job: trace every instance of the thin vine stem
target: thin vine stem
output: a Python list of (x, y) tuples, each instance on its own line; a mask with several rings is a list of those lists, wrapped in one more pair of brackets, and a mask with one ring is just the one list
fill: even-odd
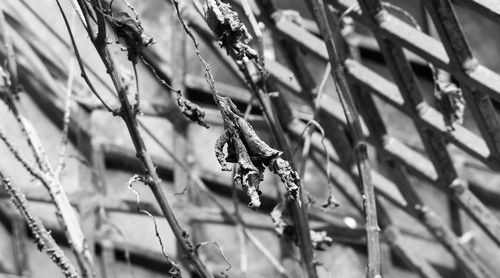
[(328, 21), (323, 0), (308, 0), (307, 2), (319, 27), (328, 52), (329, 60), (332, 67), (332, 76), (338, 87), (337, 91), (347, 122), (349, 132), (354, 143), (354, 147), (355, 157), (360, 178), (360, 187), (363, 197), (363, 206), (365, 215), (367, 239), (368, 259), (367, 277), (372, 278), (376, 278), (380, 277), (381, 258), (380, 253), (379, 234), (379, 230), (374, 189), (371, 179), (371, 168), (368, 158), (367, 145), (364, 139), (358, 112), (354, 104), (348, 85), (346, 76), (345, 76), (343, 63), (340, 59), (334, 42), (333, 33)]

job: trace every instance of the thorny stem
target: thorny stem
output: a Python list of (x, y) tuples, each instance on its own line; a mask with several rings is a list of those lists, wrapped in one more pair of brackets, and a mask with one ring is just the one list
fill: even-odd
[(363, 141), (363, 135), (358, 113), (354, 104), (343, 69), (343, 66), (335, 46), (334, 41), (333, 34), (328, 22), (324, 5), (323, 0), (308, 0), (307, 3), (317, 22), (326, 45), (332, 67), (332, 76), (338, 86), (338, 93), (344, 112), (347, 121), (349, 132), (354, 142), (355, 156), (359, 173), (363, 195), (363, 205), (365, 214), (368, 252), (368, 264), (367, 277), (372, 278), (380, 277), (380, 266), (381, 262), (379, 240), (379, 231), (374, 190), (370, 175), (371, 171), (368, 159), (367, 148), (366, 142)]
[[(119, 114), (125, 123), (127, 127), (137, 153), (138, 159), (142, 162), (147, 180), (146, 182), (152, 191), (162, 211), (174, 234), (187, 255), (193, 266), (201, 277), (209, 278), (213, 277), (199, 257), (188, 235), (181, 227), (161, 187), (160, 181), (150, 155), (147, 150), (139, 130), (137, 118), (129, 101), (127, 95), (127, 89), (123, 83), (120, 75), (106, 43), (101, 39), (94, 39), (93, 33), (89, 32), (92, 41), (104, 64), (118, 94), (121, 105)], [(103, 20), (103, 16), (100, 12), (96, 12), (97, 21), (100, 23), (98, 27), (99, 31), (97, 38), (105, 37), (106, 27)], [(87, 18), (90, 11), (84, 2), (79, 1), (80, 7)], [(94, 0), (95, 9), (102, 11), (102, 6), (100, 0)], [(89, 30), (91, 30), (90, 26), (91, 22), (87, 20)], [(81, 60), (78, 56), (77, 59)]]
[(3, 130), (0, 127), (0, 138), (6, 145), (15, 157), (31, 175), (40, 181), (47, 190), (56, 207), (59, 222), (63, 228), (67, 236), (71, 246), (75, 254), (82, 269), (84, 278), (85, 277), (94, 275), (94, 267), (91, 255), (87, 247), (85, 238), (82, 232), (76, 215), (64, 190), (59, 180), (54, 176), (54, 172), (45, 172), (37, 168), (32, 164), (6, 136)]
[[(91, 255), (87, 247), (85, 237), (81, 229), (76, 215), (61, 184), (60, 180), (53, 170), (37, 135), (36, 131), (30, 122), (20, 114), (16, 106), (14, 94), (18, 86), (10, 88), (10, 92), (7, 92), (5, 99), (7, 104), (10, 108), (17, 120), (21, 130), (34, 154), (39, 169), (32, 165), (17, 149), (8, 139), (3, 131), (0, 129), (0, 136), (14, 155), (35, 178), (39, 179), (48, 191), (56, 207), (59, 222), (64, 229), (76, 257), (82, 269), (83, 277), (94, 276), (94, 267)], [(9, 59), (10, 67), (18, 67), (14, 59)], [(2, 16), (0, 20), (1, 25), (6, 26)], [(14, 53), (9, 53), (13, 57)], [(7, 29), (3, 28), (4, 33)], [(10, 84), (17, 85), (15, 82)]]
[(57, 244), (49, 232), (44, 226), (42, 222), (33, 214), (26, 198), (19, 190), (13, 187), (9, 178), (7, 178), (0, 170), (0, 182), (6, 190), (10, 196), (12, 201), (20, 212), (33, 236), (38, 249), (47, 253), (52, 261), (60, 268), (65, 277), (70, 278), (79, 278), (80, 276), (71, 262), (66, 256), (61, 248)]

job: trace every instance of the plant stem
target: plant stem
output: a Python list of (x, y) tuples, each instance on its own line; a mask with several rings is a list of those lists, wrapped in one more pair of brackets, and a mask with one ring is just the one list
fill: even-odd
[(31, 232), (40, 251), (45, 251), (53, 262), (58, 266), (67, 278), (79, 278), (80, 276), (71, 262), (66, 256), (61, 248), (57, 244), (49, 232), (40, 220), (32, 213), (26, 198), (23, 194), (13, 187), (9, 178), (7, 178), (0, 170), (0, 182), (9, 194), (13, 202), (26, 222)]
[(355, 157), (360, 177), (363, 197), (363, 202), (366, 224), (368, 255), (368, 266), (367, 277), (372, 278), (380, 277), (380, 260), (379, 231), (376, 208), (375, 195), (370, 173), (371, 173), (370, 164), (368, 160), (367, 145), (363, 140), (363, 136), (359, 116), (350, 93), (346, 77), (343, 70), (344, 66), (338, 55), (334, 41), (333, 34), (328, 22), (323, 0), (308, 0), (307, 3), (317, 22), (326, 45), (332, 67), (332, 76), (338, 87), (337, 91), (342, 105), (347, 122), (350, 135), (353, 140)]
[[(97, 19), (97, 36), (93, 32), (91, 22), (87, 20), (87, 29), (90, 37), (110, 77), (117, 92), (121, 107), (118, 113), (126, 125), (134, 145), (137, 154), (137, 158), (141, 161), (145, 173), (147, 184), (150, 188), (174, 234), (193, 266), (201, 277), (212, 278), (213, 276), (201, 260), (198, 255), (187, 233), (181, 227), (161, 187), (161, 182), (156, 171), (150, 155), (141, 136), (138, 126), (138, 122), (136, 117), (137, 113), (130, 103), (127, 96), (127, 89), (123, 83), (121, 76), (105, 41), (106, 33), (106, 27), (104, 17), (102, 13), (103, 9), (100, 0), (94, 0), (92, 3)], [(79, 5), (87, 19), (89, 17), (90, 10), (84, 1), (79, 0)]]

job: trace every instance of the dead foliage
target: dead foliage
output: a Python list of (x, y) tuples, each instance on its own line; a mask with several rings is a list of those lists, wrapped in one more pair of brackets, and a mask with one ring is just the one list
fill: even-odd
[[(298, 184), (300, 180), (297, 172), (292, 169), (288, 161), (281, 158), (282, 152), (272, 148), (261, 139), (255, 132), (251, 126), (230, 99), (226, 97), (218, 97), (219, 103), (224, 125), (225, 133), (217, 140), (215, 148), (216, 156), (224, 171), (230, 170), (226, 163), (237, 163), (237, 168), (234, 178), (234, 182), (245, 190), (251, 200), (249, 206), (252, 208), (258, 208), (260, 204), (259, 196), (261, 193), (259, 186), (263, 178), (265, 167), (278, 176), (285, 185), (292, 199), (299, 201), (299, 189)], [(225, 155), (223, 149), (227, 144), (227, 155)]]

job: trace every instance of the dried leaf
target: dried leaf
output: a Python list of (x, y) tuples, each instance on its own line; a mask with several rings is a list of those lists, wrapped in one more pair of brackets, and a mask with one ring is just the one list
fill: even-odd
[[(299, 201), (299, 186), (300, 178), (287, 161), (281, 158), (282, 152), (274, 149), (267, 145), (264, 141), (260, 139), (251, 126), (229, 98), (217, 96), (218, 103), (220, 108), (224, 124), (225, 132), (217, 141), (215, 146), (216, 156), (223, 169), (227, 169), (227, 162), (238, 164), (234, 180), (236, 185), (242, 187), (251, 199), (250, 207), (255, 208), (260, 206), (259, 194), (259, 185), (263, 178), (263, 173), (266, 167), (272, 172), (278, 175), (283, 183), (285, 184), (292, 199)], [(224, 159), (223, 147), (227, 144), (227, 155)]]
[(455, 123), (462, 124), (463, 122), (465, 107), (465, 102), (462, 91), (457, 85), (449, 80), (443, 80), (437, 79), (435, 82), (435, 91), (434, 95), (438, 105), (439, 110), (442, 112), (446, 126), (448, 131), (452, 131), (456, 129), (453, 126)]
[(248, 44), (252, 37), (243, 23), (241, 23), (236, 12), (231, 9), (231, 5), (224, 3), (219, 0), (207, 0), (205, 3), (205, 18), (211, 30), (215, 33), (220, 45), (226, 49), (228, 55), (232, 57), (237, 61), (242, 61), (244, 57), (257, 61), (257, 52), (251, 48)]
[(234, 179), (235, 184), (243, 188), (246, 192), (250, 199), (249, 207), (253, 209), (260, 207), (261, 202), (259, 196), (262, 194), (259, 190), (259, 185), (263, 178), (263, 174), (252, 162), (242, 141), (236, 135), (231, 138), (230, 137), (230, 141), (235, 141), (234, 145), (235, 144), (238, 156), (238, 163)]
[(272, 172), (279, 176), (281, 180), (285, 185), (292, 199), (294, 199), (300, 202), (299, 189), (298, 185), (300, 181), (300, 178), (297, 172), (292, 169), (288, 161), (287, 161), (279, 157), (274, 159), (272, 163), (269, 168)]
[(131, 18), (129, 14), (125, 12), (119, 12), (116, 16), (108, 15), (104, 15), (114, 30), (120, 40), (120, 43), (127, 49), (128, 53), (128, 59), (135, 64), (138, 62), (138, 57), (143, 48), (147, 47), (154, 43), (154, 39), (145, 34), (142, 26), (139, 20)]
[(206, 127), (204, 128), (209, 128), (209, 127), (204, 120), (205, 114), (205, 112), (196, 104), (186, 99), (180, 94), (178, 94), (177, 97), (177, 103), (180, 110), (186, 117), (192, 121), (197, 123), (201, 126)]
[(222, 168), (222, 171), (231, 171), (231, 170), (227, 165), (226, 161), (226, 157), (223, 150), (225, 145), (228, 143), (229, 137), (227, 133), (223, 133), (217, 140), (215, 144), (215, 154), (218, 161)]

